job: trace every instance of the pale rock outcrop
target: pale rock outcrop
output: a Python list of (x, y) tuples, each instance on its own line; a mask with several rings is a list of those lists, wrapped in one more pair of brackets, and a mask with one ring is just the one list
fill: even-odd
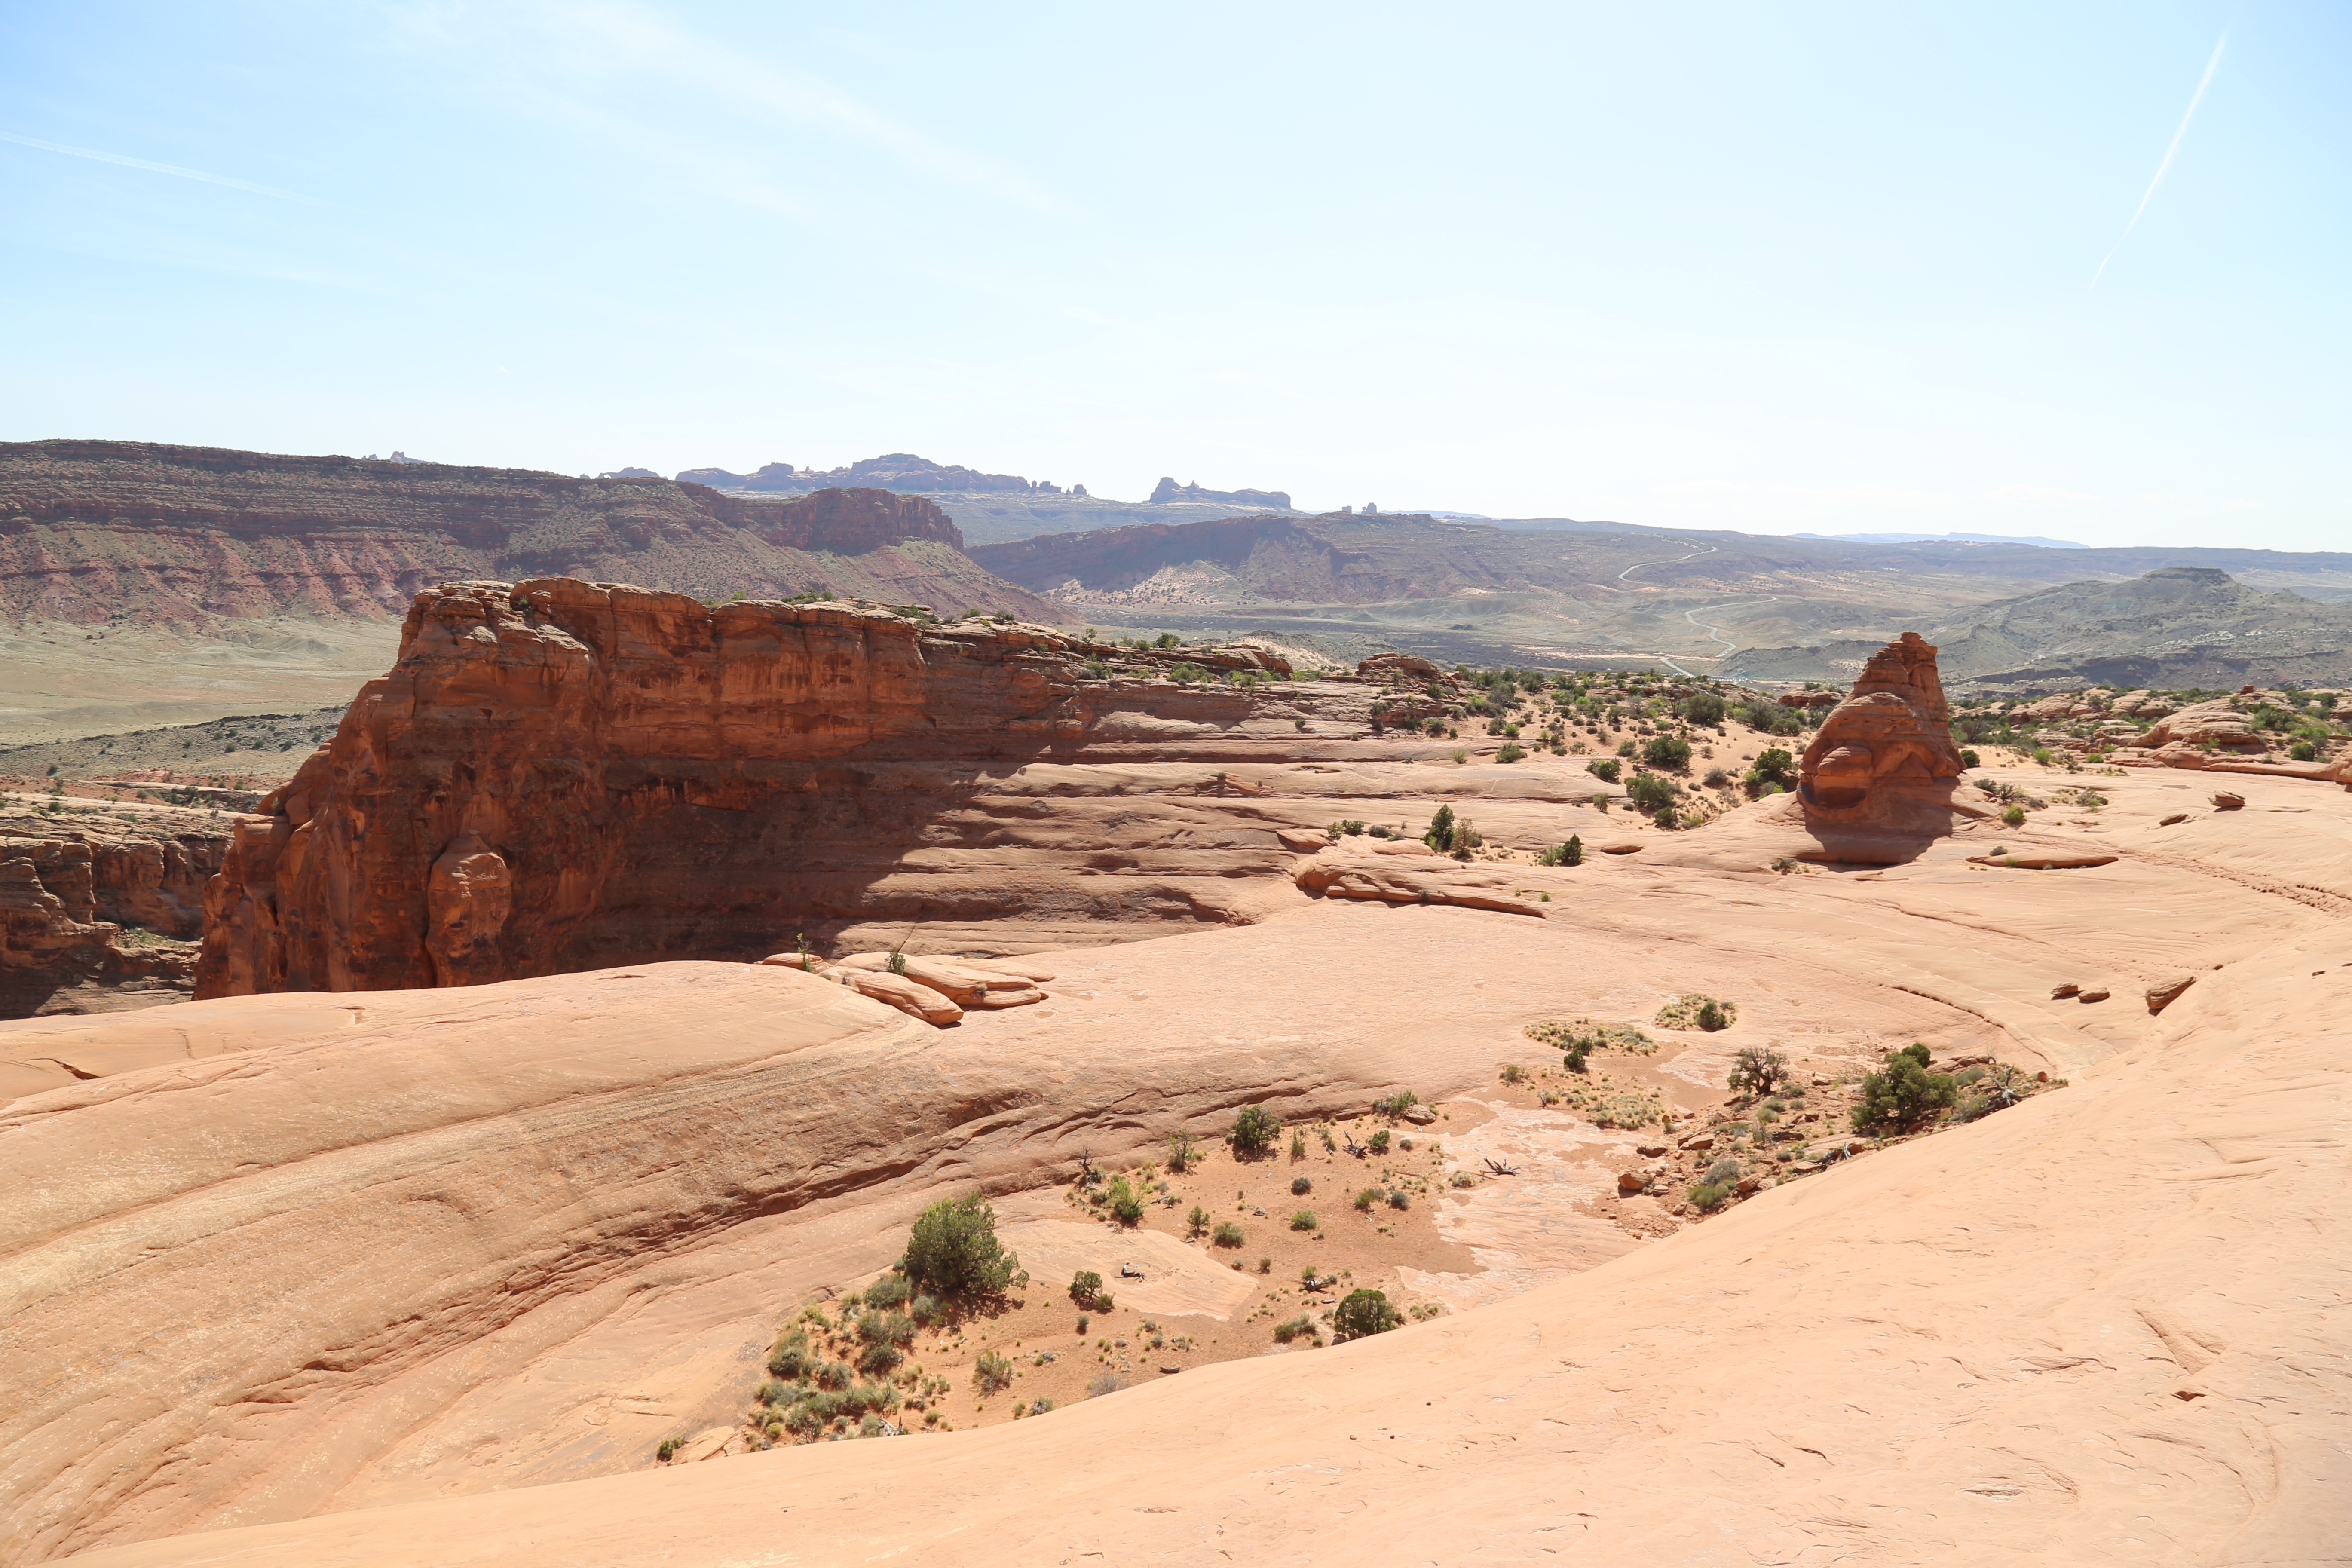
[(437, 984), (446, 986), (471, 984), (502, 976), (499, 941), (511, 911), (513, 878), (506, 860), (470, 830), (452, 841), (427, 873), (426, 900), (429, 921), (426, 946), (433, 959)]

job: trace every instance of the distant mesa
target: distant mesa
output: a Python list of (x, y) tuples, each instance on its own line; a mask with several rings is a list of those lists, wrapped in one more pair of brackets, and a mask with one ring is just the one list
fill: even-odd
[(653, 470), (636, 467), (625, 467), (620, 468), (601, 473), (596, 477), (602, 479), (657, 479), (662, 477)]
[(1180, 485), (1171, 477), (1162, 477), (1148, 500), (1151, 504), (1184, 501), (1221, 503), (1283, 510), (1292, 510), (1291, 498), (1287, 492), (1244, 489), (1227, 491), (1208, 490), (1195, 482)]
[(2009, 536), (1967, 531), (1950, 531), (1939, 534), (1907, 532), (1867, 532), (1835, 534), (1800, 532), (1790, 537), (1867, 543), (1956, 542), (1999, 544), (2002, 543), (2056, 549), (2088, 549), (2093, 547), (2078, 542), (2036, 536)]
[[(872, 488), (908, 493), (953, 493), (987, 492), (1064, 494), (1061, 486), (1016, 475), (982, 473), (961, 466), (939, 464), (913, 454), (895, 452), (826, 471), (801, 469), (789, 463), (771, 462), (747, 476), (715, 467), (682, 470), (676, 479), (722, 489), (780, 493), (806, 493), (831, 488)], [(1083, 485), (1066, 493), (1085, 495)]]
[(379, 458), (375, 453), (367, 454), (363, 460), (375, 461), (387, 461), (399, 464), (424, 464), (426, 460), (411, 458), (404, 452), (395, 448), (387, 458)]

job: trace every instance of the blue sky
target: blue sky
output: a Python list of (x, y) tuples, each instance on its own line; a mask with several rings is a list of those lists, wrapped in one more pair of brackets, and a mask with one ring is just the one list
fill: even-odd
[[(2352, 9), (2315, 0), (2059, 5), (1028, 5), (82, 4), (0, 8), (0, 296), (10, 317), (0, 437), (106, 437), (551, 468), (827, 466), (896, 449), (1139, 499), (1158, 477), (1290, 489), (1302, 505), (1415, 505), (1773, 531), (1966, 529), (2123, 542), (2347, 547), (2352, 523), (2346, 367), (2352, 342)], [(2160, 185), (2125, 233), (2225, 31), (2229, 43)]]

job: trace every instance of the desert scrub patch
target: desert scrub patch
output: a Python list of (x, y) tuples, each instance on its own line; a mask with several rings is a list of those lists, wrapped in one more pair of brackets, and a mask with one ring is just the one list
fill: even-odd
[(1237, 1248), (1244, 1245), (1245, 1238), (1242, 1227), (1231, 1222), (1224, 1222), (1216, 1226), (1212, 1235), (1213, 1244), (1220, 1247)]
[(1289, 1226), (1293, 1231), (1307, 1232), (1315, 1230), (1318, 1226), (1317, 1215), (1311, 1211), (1307, 1210), (1296, 1211), (1290, 1217)]
[(1660, 1009), (1653, 1021), (1656, 1027), (1714, 1032), (1729, 1027), (1737, 1019), (1736, 1005), (1696, 994), (1685, 994)]
[(1290, 1190), (1293, 1195), (1303, 1196), (1311, 1193), (1313, 1185), (1312, 1180), (1308, 1176), (1301, 1175), (1294, 1178), (1290, 1185)]
[(1360, 1212), (1369, 1214), (1385, 1197), (1384, 1190), (1379, 1187), (1368, 1187), (1360, 1191), (1351, 1201), (1354, 1208)]
[(1659, 1045), (1638, 1027), (1620, 1024), (1600, 1023), (1580, 1016), (1571, 1022), (1541, 1021), (1526, 1026), (1522, 1031), (1528, 1038), (1563, 1051), (1563, 1064), (1569, 1071), (1586, 1072), (1586, 1058), (1593, 1051), (1613, 1051), (1637, 1055), (1655, 1054)]
[(899, 1269), (912, 1283), (938, 1296), (993, 1297), (1029, 1281), (1015, 1255), (1003, 1247), (995, 1234), (993, 1210), (975, 1193), (961, 1199), (943, 1200), (928, 1206), (915, 1223)]
[(1016, 1373), (1011, 1358), (993, 1352), (982, 1352), (976, 1363), (973, 1376), (973, 1385), (979, 1395), (984, 1398), (1011, 1385)]
[(1319, 1338), (1311, 1321), (1304, 1314), (1276, 1325), (1271, 1332), (1277, 1342), (1287, 1344), (1302, 1338), (1319, 1342)]

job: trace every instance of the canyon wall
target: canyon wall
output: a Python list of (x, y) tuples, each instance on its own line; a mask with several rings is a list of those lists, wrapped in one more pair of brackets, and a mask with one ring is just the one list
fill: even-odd
[(42, 824), (33, 813), (10, 813), (0, 818), (0, 1018), (126, 1009), (185, 999), (194, 981), (194, 952), (184, 944), (201, 933), (203, 888), (222, 865), (227, 838), (221, 832), (104, 830)]
[(143, 443), (61, 440), (0, 445), (0, 616), (95, 624), (190, 624), (218, 616), (396, 615), (415, 594), (440, 581), (563, 574), (626, 578), (706, 598), (787, 596), (820, 588), (888, 603), (923, 603), (950, 616), (973, 607), (1043, 616), (1045, 605), (972, 564), (954, 522), (930, 500), (875, 489), (832, 489), (790, 500), (741, 498), (658, 479), (599, 480), (529, 470), (266, 454)]
[[(1031, 626), (945, 625), (839, 604), (704, 604), (675, 594), (562, 580), (446, 585), (418, 596), (394, 669), (364, 688), (331, 741), (238, 826), (222, 876), (208, 889), (200, 995), (461, 984), (675, 957), (753, 959), (810, 938), (898, 939), (917, 928), (916, 952), (1097, 942), (1159, 924), (1244, 921), (1256, 900), (1298, 897), (1286, 873), (1297, 853), (1321, 846), (1325, 820), (1351, 813), (1307, 787), (1275, 792), (1224, 765), (1391, 754), (1397, 744), (1365, 736), (1378, 680), (1274, 687), (1281, 661), (1246, 650), (1112, 650)], [(1166, 679), (1176, 655), (1225, 664), (1251, 681)], [(1381, 788), (1326, 767), (1334, 790)]]

